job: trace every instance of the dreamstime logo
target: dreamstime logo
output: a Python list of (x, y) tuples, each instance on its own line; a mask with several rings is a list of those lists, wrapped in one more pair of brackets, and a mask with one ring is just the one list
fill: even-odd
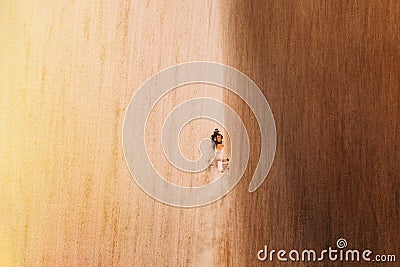
[(329, 247), (319, 252), (313, 249), (308, 249), (300, 251), (296, 250), (279, 250), (269, 249), (266, 244), (263, 249), (258, 251), (257, 258), (260, 261), (272, 261), (276, 260), (284, 262), (314, 262), (328, 260), (333, 262), (337, 261), (344, 262), (358, 262), (362, 261), (367, 262), (396, 262), (396, 256), (393, 254), (374, 254), (374, 252), (368, 249), (363, 250), (353, 249), (346, 249), (347, 245), (346, 239), (342, 238), (339, 238), (336, 243), (337, 248)]
[[(226, 195), (240, 180), (247, 166), (249, 158), (249, 142), (247, 132), (241, 119), (231, 108), (224, 103), (208, 97), (190, 99), (175, 107), (165, 120), (162, 130), (162, 143), (164, 152), (169, 162), (179, 169), (186, 172), (198, 172), (205, 169), (215, 157), (215, 152), (209, 139), (202, 140), (199, 145), (201, 155), (199, 159), (194, 161), (187, 160), (180, 152), (178, 136), (183, 127), (192, 120), (199, 118), (204, 118), (213, 120), (224, 126), (230, 136), (231, 144), (230, 172), (222, 175), (214, 181), (206, 185), (195, 187), (187, 187), (176, 185), (168, 181), (156, 171), (147, 153), (145, 145), (145, 129), (147, 120), (153, 108), (167, 93), (180, 86), (196, 83), (205, 83), (219, 86), (234, 92), (250, 107), (256, 118), (261, 132), (261, 151), (258, 163), (249, 187), (249, 192), (253, 192), (258, 189), (265, 179), (272, 165), (276, 147), (276, 128), (272, 112), (263, 94), (254, 82), (241, 72), (231, 67), (213, 62), (191, 62), (173, 66), (163, 70), (150, 78), (137, 89), (126, 111), (123, 129), (123, 146), (126, 162), (130, 172), (137, 183), (147, 194), (160, 201), (170, 205), (181, 207), (193, 207), (208, 204)], [(223, 124), (224, 120), (230, 123)]]
[(347, 247), (347, 241), (345, 239), (341, 238), (337, 240), (337, 246), (339, 249), (343, 249), (343, 248)]

